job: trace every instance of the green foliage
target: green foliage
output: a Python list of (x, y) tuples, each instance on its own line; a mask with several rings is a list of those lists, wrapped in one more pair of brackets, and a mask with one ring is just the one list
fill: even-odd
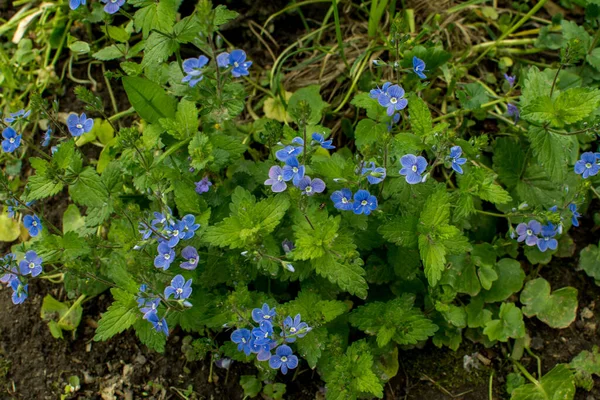
[(575, 372), (575, 383), (577, 387), (581, 387), (588, 391), (592, 389), (594, 385), (593, 375), (600, 376), (600, 355), (598, 346), (594, 346), (591, 351), (585, 350), (581, 352), (571, 361), (569, 365)]
[(577, 296), (578, 292), (576, 288), (566, 287), (557, 290), (551, 293), (550, 285), (544, 278), (538, 278), (527, 282), (521, 294), (520, 300), (523, 305), (523, 314), (529, 317), (535, 316), (553, 328), (566, 328), (575, 320), (577, 313)]
[(132, 326), (140, 316), (135, 299), (133, 295), (115, 287), (111, 292), (114, 298), (114, 302), (109, 307), (98, 322), (98, 327), (94, 339), (96, 341), (104, 341), (125, 330)]
[(573, 374), (566, 364), (559, 364), (542, 377), (539, 381), (534, 379), (534, 382), (518, 387), (512, 391), (511, 400), (573, 400), (575, 393), (575, 380)]
[(503, 342), (507, 342), (509, 338), (521, 338), (525, 336), (525, 328), (523, 320), (523, 315), (520, 309), (513, 303), (501, 303), (498, 319), (493, 319), (485, 324), (484, 334), (488, 336), (489, 340), (497, 340)]
[(580, 255), (578, 267), (581, 270), (585, 271), (586, 274), (594, 279), (596, 283), (600, 282), (600, 249), (598, 245), (591, 244), (581, 250)]

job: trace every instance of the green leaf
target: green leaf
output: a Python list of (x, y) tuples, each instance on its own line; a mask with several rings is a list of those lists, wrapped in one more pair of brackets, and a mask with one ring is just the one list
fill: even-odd
[(439, 328), (421, 312), (422, 311), (414, 307), (414, 295), (405, 294), (400, 297), (386, 303), (380, 302), (372, 302), (368, 303), (364, 306), (359, 307), (350, 314), (349, 320), (351, 325), (361, 330), (370, 335), (376, 336), (378, 346), (382, 347), (388, 344), (392, 340), (401, 345), (411, 344), (415, 344), (432, 336)]
[(549, 283), (543, 278), (538, 278), (527, 282), (520, 296), (520, 301), (524, 306), (522, 309), (524, 315), (531, 317), (535, 316), (542, 321), (553, 328), (563, 329), (567, 327), (575, 320), (578, 305), (577, 298), (577, 289), (570, 287), (566, 287), (556, 290), (551, 295), (551, 288)]
[(559, 123), (558, 127), (562, 127), (566, 124), (572, 124), (580, 121), (588, 117), (592, 112), (596, 111), (600, 103), (600, 90), (596, 89), (582, 88), (571, 88), (561, 92), (555, 102), (554, 107)]
[(297, 295), (296, 299), (288, 302), (282, 307), (283, 314), (293, 316), (297, 314), (301, 315), (303, 321), (307, 322), (310, 326), (321, 325), (331, 321), (348, 310), (348, 306), (343, 301), (323, 300), (316, 292), (302, 291)]
[(382, 224), (377, 231), (387, 240), (400, 246), (408, 248), (417, 248), (418, 244), (417, 226), (419, 221), (417, 217), (409, 215), (405, 215), (401, 216), (396, 216), (391, 220)]
[(305, 101), (310, 105), (311, 113), (306, 123), (309, 125), (317, 125), (322, 118), (323, 112), (328, 105), (329, 104), (322, 100), (320, 93), (320, 85), (310, 85), (296, 91), (291, 97), (288, 104), (288, 109), (291, 110), (297, 108), (300, 101)]
[(29, 191), (27, 195), (27, 201), (37, 200), (52, 196), (60, 192), (63, 188), (63, 182), (55, 181), (47, 177), (46, 174), (37, 174), (30, 177), (27, 186), (28, 184)]
[(431, 133), (433, 124), (430, 110), (424, 100), (417, 96), (411, 96), (409, 103), (409, 111), (411, 127), (414, 133), (421, 138), (425, 138)]
[(465, 308), (467, 316), (467, 324), (469, 328), (481, 328), (486, 326), (486, 324), (492, 320), (492, 312), (484, 308), (485, 303), (482, 296), (478, 296), (471, 299), (471, 301)]
[(377, 100), (370, 97), (369, 93), (363, 92), (356, 94), (351, 102), (351, 104), (359, 108), (366, 109), (367, 117), (372, 120), (378, 120), (385, 115), (385, 108), (380, 105)]
[(52, 155), (52, 164), (58, 168), (63, 170), (69, 167), (73, 161), (75, 154), (75, 144), (73, 140), (69, 140), (60, 146), (59, 146), (57, 151)]
[(478, 109), (485, 103), (489, 100), (489, 95), (481, 84), (477, 83), (470, 83), (464, 85), (464, 90), (457, 92), (457, 96), (460, 102), (463, 109), (470, 110), (474, 110)]
[(499, 319), (492, 320), (486, 323), (483, 333), (488, 336), (489, 340), (497, 340), (503, 342), (507, 342), (509, 338), (521, 338), (525, 336), (525, 327), (521, 310), (512, 303), (502, 303), (500, 308)]
[(387, 128), (386, 124), (378, 123), (372, 120), (368, 119), (363, 119), (359, 121), (359, 122), (355, 130), (355, 143), (358, 148), (362, 150), (375, 143), (381, 142), (387, 133)]
[(567, 168), (569, 157), (574, 147), (577, 146), (577, 140), (575, 136), (570, 136), (560, 135), (547, 131), (540, 127), (535, 127), (531, 126), (527, 134), (531, 144), (531, 148), (539, 163), (544, 166), (544, 169), (550, 179), (556, 182), (562, 182), (567, 174)]
[(127, 54), (127, 48), (125, 44), (113, 44), (102, 49), (92, 54), (95, 59), (103, 61), (107, 61), (117, 59), (123, 57)]
[(155, 83), (145, 78), (137, 77), (123, 77), (122, 79), (124, 88), (126, 92), (130, 102), (140, 117), (151, 123), (157, 123), (160, 118), (175, 118), (176, 112), (176, 100), (167, 94), (163, 88)]
[(97, 172), (92, 167), (86, 167), (79, 176), (77, 180), (74, 184), (69, 186), (69, 193), (72, 199), (78, 204), (93, 207), (103, 207), (107, 206), (109, 194), (105, 186)]
[(198, 111), (196, 108), (195, 103), (184, 99), (183, 99), (178, 103), (175, 119), (167, 118), (163, 118), (159, 119), (160, 125), (171, 135), (178, 139), (185, 139), (192, 136), (198, 131)]
[(213, 22), (215, 26), (219, 26), (225, 24), (230, 21), (234, 19), (239, 15), (236, 11), (230, 10), (224, 5), (217, 5), (214, 10), (214, 20)]
[(362, 259), (356, 258), (352, 261), (339, 261), (333, 254), (329, 253), (322, 257), (312, 260), (312, 264), (318, 274), (326, 278), (330, 281), (336, 284), (342, 289), (363, 299), (367, 297), (367, 292), (368, 286), (364, 277), (366, 273), (362, 266)]
[(595, 245), (591, 244), (581, 250), (579, 260), (578, 269), (586, 272), (586, 274), (594, 279), (597, 285), (600, 285), (600, 247)]
[(586, 350), (583, 351), (576, 356), (569, 364), (571, 368), (575, 370), (575, 382), (578, 387), (581, 387), (588, 391), (592, 389), (594, 385), (594, 381), (592, 375), (600, 376), (600, 355), (598, 346), (594, 345), (591, 352)]
[(130, 293), (117, 288), (112, 288), (111, 292), (114, 298), (114, 301), (98, 322), (98, 326), (94, 338), (95, 341), (104, 341), (125, 330), (132, 326), (141, 315), (138, 309), (134, 294)]
[(77, 304), (75, 307), (61, 302), (57, 300), (48, 294), (44, 297), (41, 310), (41, 317), (44, 321), (48, 322), (51, 332), (55, 338), (62, 338), (62, 330), (74, 331), (80, 323), (83, 311), (81, 304)]
[(138, 7), (142, 7), (134, 14), (134, 24), (137, 30), (138, 31), (142, 30), (143, 34), (143, 38), (147, 38), (150, 33), (151, 29), (156, 29), (165, 32), (170, 32), (174, 25), (176, 15), (178, 0), (162, 0), (158, 2), (151, 0), (134, 0), (133, 4)]
[(156, 67), (155, 66), (167, 60), (179, 47), (177, 40), (169, 36), (166, 36), (161, 33), (156, 32), (152, 32), (148, 38), (145, 47), (144, 56), (141, 64), (143, 68), (150, 66)]
[(315, 368), (322, 354), (322, 350), (327, 342), (327, 330), (322, 327), (311, 330), (303, 339), (297, 341), (298, 354), (307, 361), (311, 369)]
[(538, 381), (521, 386), (515, 389), (512, 393), (511, 400), (573, 400), (575, 393), (575, 380), (573, 374), (567, 364), (558, 364)]
[(507, 258), (505, 258), (498, 261), (495, 268), (498, 278), (498, 279), (493, 282), (491, 288), (482, 292), (484, 300), (488, 303), (504, 301), (514, 293), (518, 292), (522, 288), (525, 277), (525, 274), (519, 262), (515, 260)]
[(161, 332), (157, 332), (153, 327), (151, 323), (146, 320), (138, 319), (133, 325), (136, 335), (142, 344), (146, 345), (150, 349), (159, 353), (164, 353), (167, 337)]
[(257, 396), (261, 392), (262, 388), (262, 384), (260, 380), (256, 376), (252, 375), (242, 375), (240, 378), (240, 384), (244, 391), (244, 396), (251, 398)]

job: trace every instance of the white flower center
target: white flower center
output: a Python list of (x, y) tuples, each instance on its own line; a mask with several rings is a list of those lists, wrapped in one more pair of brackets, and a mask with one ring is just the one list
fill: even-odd
[(396, 97), (391, 97), (390, 99), (390, 103), (392, 104), (396, 104), (398, 100), (397, 99)]
[(416, 165), (413, 165), (411, 169), (412, 169), (413, 172), (417, 172), (418, 168)]
[(31, 262), (29, 264), (29, 268), (32, 269), (36, 268), (35, 267), (35, 263)]
[(533, 231), (531, 229), (527, 229), (526, 233), (528, 234), (526, 235), (530, 235), (529, 236), (533, 234)]
[(292, 154), (295, 150), (295, 148), (290, 148), (292, 149), (288, 150), (288, 154)]
[(311, 186), (307, 186), (305, 190), (308, 194), (309, 193), (312, 192), (312, 188)]
[(78, 124), (77, 123), (76, 128), (81, 129), (83, 128), (83, 125), (82, 124)]
[(9, 141), (11, 144), (15, 142), (15, 138), (10, 138)]
[(191, 258), (187, 261), (191, 264), (195, 264), (197, 262), (197, 258), (193, 257), (194, 258)]
[(238, 62), (234, 62), (233, 66), (234, 64), (234, 67), (238, 67), (239, 65), (239, 63)]
[(263, 318), (268, 320), (269, 319), (271, 318), (270, 315), (264, 315)]
[(291, 327), (290, 330), (291, 333), (295, 333), (297, 331), (295, 327)]
[(282, 175), (278, 175), (277, 178), (278, 181), (283, 181), (283, 176)]
[(293, 167), (292, 170), (294, 173), (298, 173), (298, 168), (297, 167)]
[(176, 291), (176, 293), (181, 294), (183, 293), (183, 289), (181, 288), (177, 288)]
[(362, 202), (361, 200), (361, 205), (364, 206), (368, 204), (369, 203), (365, 200), (363, 200)]
[(170, 254), (165, 254), (164, 257), (165, 260), (169, 260), (170, 258)]
[(286, 356), (282, 356), (281, 359), (281, 360), (283, 363), (287, 362), (287, 357)]
[(178, 236), (179, 232), (178, 230), (175, 230), (171, 233), (173, 233), (173, 236)]
[(591, 169), (592, 165), (591, 163), (587, 163), (586, 162), (585, 167), (589, 169), (590, 167)]
[(245, 338), (243, 338), (242, 337), (241, 342), (245, 344), (247, 342)]
[(341, 201), (343, 204), (347, 204), (348, 203), (348, 199), (344, 197), (343, 197)]
[(32, 226), (36, 227), (38, 225), (37, 221), (33, 221), (32, 224)]

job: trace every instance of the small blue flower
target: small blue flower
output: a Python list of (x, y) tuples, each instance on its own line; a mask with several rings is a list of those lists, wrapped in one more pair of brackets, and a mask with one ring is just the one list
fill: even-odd
[(298, 360), (297, 356), (293, 355), (292, 351), (290, 347), (286, 345), (281, 345), (276, 349), (276, 354), (271, 357), (269, 361), (269, 366), (274, 369), (281, 369), (281, 371), (284, 375), (288, 373), (288, 369), (295, 369), (298, 365)]
[(250, 346), (251, 352), (257, 354), (257, 361), (266, 361), (270, 359), (272, 355), (270, 351), (271, 349), (277, 343), (271, 339), (268, 343), (261, 345), (257, 344), (256, 338), (252, 338), (250, 341)]
[(263, 184), (271, 186), (272, 191), (276, 193), (283, 192), (287, 188), (287, 184), (285, 182), (283, 169), (279, 166), (272, 166), (269, 171), (269, 178)]
[(368, 215), (377, 208), (378, 205), (376, 197), (365, 190), (359, 190), (354, 194), (353, 208), (353, 212), (358, 215), (359, 214), (363, 214)]
[(165, 334), (167, 336), (169, 335), (169, 331), (166, 319), (165, 318), (159, 319), (158, 313), (150, 313), (147, 319), (151, 324), (152, 322), (153, 327), (157, 332), (161, 332)]
[(465, 158), (461, 158), (462, 152), (462, 148), (459, 146), (453, 146), (450, 151), (450, 153), (449, 157), (451, 161), (452, 165), (452, 169), (459, 174), (463, 174), (463, 170), (461, 166), (462, 165), (466, 163), (467, 159)]
[(224, 68), (230, 66), (232, 67), (232, 76), (236, 78), (249, 75), (248, 68), (252, 65), (252, 61), (246, 61), (246, 54), (243, 50), (237, 49), (229, 53), (225, 52), (218, 55), (217, 58), (217, 63), (219, 67)]
[(326, 186), (323, 180), (318, 178), (312, 179), (308, 176), (304, 176), (298, 183), (296, 186), (305, 194), (308, 196), (312, 196), (316, 193), (321, 193), (325, 190)]
[(200, 194), (208, 192), (212, 184), (208, 179), (206, 176), (199, 181), (200, 182), (195, 182), (195, 189), (196, 193)]
[(427, 78), (425, 74), (423, 72), (425, 71), (426, 65), (424, 61), (415, 56), (414, 55), (412, 62), (413, 66), (413, 70), (417, 76), (422, 79), (426, 79)]
[(151, 222), (152, 227), (156, 230), (159, 231), (163, 230), (176, 222), (173, 219), (171, 209), (167, 206), (168, 212), (163, 213), (153, 212), (154, 218)]
[(509, 75), (506, 73), (505, 72), (504, 77), (509, 84), (511, 88), (514, 86), (516, 78), (517, 77)]
[(387, 93), (381, 93), (378, 98), (378, 101), (380, 105), (387, 108), (387, 115), (391, 116), (397, 111), (404, 109), (408, 105), (408, 100), (403, 98), (405, 93), (404, 89), (397, 85), (393, 85), (387, 89)]
[(168, 238), (167, 242), (170, 247), (174, 247), (178, 244), (180, 240), (185, 240), (188, 233), (184, 230), (186, 229), (186, 225), (182, 220), (173, 224), (166, 229), (166, 235)]
[(181, 221), (183, 225), (183, 229), (184, 235), (183, 239), (186, 240), (190, 239), (194, 236), (196, 231), (199, 229), (200, 225), (195, 223), (195, 218), (192, 214), (188, 214), (183, 217)]
[(260, 345), (270, 344), (271, 340), (271, 337), (273, 333), (273, 327), (271, 322), (267, 320), (260, 321), (259, 327), (253, 329), (252, 334), (255, 340), (256, 345), (262, 346)]
[(120, 7), (121, 7), (125, 4), (125, 0), (101, 0), (102, 2), (106, 4), (104, 8), (104, 11), (109, 14), (114, 14), (119, 11)]
[(573, 226), (575, 227), (579, 227), (579, 223), (578, 218), (582, 217), (581, 216), (581, 215), (577, 210), (577, 206), (575, 203), (571, 203), (568, 207), (572, 214), (572, 219), (571, 221)]
[(369, 167), (363, 167), (361, 173), (363, 175), (367, 174), (367, 179), (370, 184), (377, 184), (383, 181), (386, 177), (386, 169), (382, 167), (375, 167), (375, 163), (371, 162)]
[(156, 314), (161, 301), (159, 297), (154, 299), (146, 299), (142, 307), (140, 307), (140, 310), (143, 315), (143, 319), (149, 319), (149, 318), (152, 314)]
[(406, 182), (410, 184), (417, 184), (423, 181), (421, 175), (427, 167), (427, 162), (425, 158), (421, 156), (417, 156), (410, 154), (402, 156), (400, 161), (403, 168), (399, 172), (400, 174), (405, 176)]
[(287, 161), (287, 159), (292, 157), (296, 157), (301, 154), (302, 154), (303, 150), (303, 146), (293, 146), (289, 145), (281, 149), (276, 152), (276, 158), (281, 161), (283, 162)]
[(18, 206), (18, 202), (12, 199), (7, 199), (9, 200), (6, 200), (7, 209), (7, 213), (9, 218), (14, 218), (15, 214), (17, 210), (16, 209)]
[(43, 272), (42, 263), (42, 258), (38, 256), (35, 251), (30, 250), (25, 253), (25, 259), (19, 263), (19, 268), (21, 275), (30, 275), (34, 278)]
[(155, 267), (160, 268), (164, 270), (168, 269), (175, 258), (175, 253), (173, 249), (165, 242), (160, 242), (157, 248), (159, 254), (155, 257), (154, 264)]
[(231, 339), (234, 343), (238, 344), (237, 351), (243, 351), (248, 357), (251, 353), (251, 347), (250, 342), (252, 338), (251, 332), (247, 329), (238, 329), (233, 331), (231, 335)]
[(310, 330), (310, 329), (307, 323), (301, 321), (301, 315), (297, 314), (293, 320), (289, 315), (284, 321), (283, 326), (283, 330), (280, 335), (285, 337), (285, 341), (289, 343), (295, 342), (297, 338), (301, 338), (305, 336)]
[(20, 110), (14, 113), (10, 113), (10, 117), (6, 118), (5, 117), (5, 122), (9, 124), (11, 124), (16, 121), (21, 119), (25, 119), (31, 114), (31, 110), (26, 111), (23, 109)]
[(187, 75), (182, 79), (182, 83), (189, 82), (189, 87), (195, 87), (195, 85), (203, 79), (203, 71), (202, 69), (209, 61), (207, 57), (202, 55), (197, 58), (193, 58), (187, 59), (183, 61), (182, 66), (184, 71)]
[(197, 268), (198, 264), (200, 258), (196, 249), (192, 246), (188, 246), (183, 249), (181, 255), (186, 261), (180, 264), (180, 268), (188, 270), (193, 270)]
[(597, 159), (596, 155), (592, 152), (586, 152), (581, 155), (581, 159), (575, 163), (574, 168), (575, 173), (582, 175), (584, 179), (589, 177), (598, 174), (600, 167), (597, 163)]
[(79, 117), (75, 114), (70, 114), (67, 118), (67, 124), (69, 132), (75, 137), (78, 137), (82, 135), (91, 131), (93, 127), (94, 123), (93, 119), (87, 117), (85, 113), (82, 113)]
[(511, 103), (508, 103), (507, 106), (507, 113), (508, 115), (513, 117), (514, 118), (514, 122), (515, 124), (519, 121), (520, 117), (520, 112), (518, 108), (518, 107)]
[(296, 157), (290, 157), (285, 161), (286, 165), (283, 168), (283, 177), (284, 181), (288, 181), (292, 180), (294, 185), (298, 185), (299, 181), (304, 177), (305, 171), (305, 165), (300, 165)]
[(171, 285), (165, 288), (164, 293), (165, 298), (169, 299), (171, 295), (174, 295), (174, 299), (178, 299), (183, 300), (189, 298), (192, 292), (192, 288), (191, 287), (192, 283), (192, 279), (185, 281), (185, 278), (181, 275), (176, 275), (171, 281)]
[(326, 140), (325, 139), (323, 135), (318, 133), (313, 133), (312, 135), (312, 139), (319, 143), (322, 148), (328, 150), (335, 149), (335, 146), (332, 145), (332, 139)]
[(147, 288), (147, 284), (144, 284), (140, 285), (139, 291), (136, 297), (136, 301), (138, 305), (138, 307), (142, 307), (146, 302), (148, 298)]
[(519, 236), (518, 237), (517, 241), (521, 242), (525, 241), (526, 245), (530, 246), (534, 246), (538, 243), (538, 239), (537, 235), (542, 231), (542, 225), (538, 221), (534, 220), (530, 220), (527, 224), (523, 223), (518, 224), (516, 231)]
[(556, 236), (557, 232), (553, 224), (549, 223), (541, 228), (541, 237), (537, 240), (537, 245), (540, 251), (544, 252), (548, 249), (554, 250), (558, 247), (558, 243), (554, 236)]
[(28, 285), (23, 285), (19, 279), (13, 279), (9, 284), (13, 291), (12, 296), (12, 300), (13, 304), (17, 305), (23, 303), (27, 299), (28, 295)]
[(263, 321), (270, 321), (277, 315), (274, 306), (271, 310), (271, 308), (269, 308), (268, 304), (264, 303), (261, 308), (256, 308), (252, 310), (252, 317), (255, 322), (259, 323)]
[(86, 5), (86, 0), (69, 0), (69, 6), (71, 10), (75, 10), (81, 5)]
[(282, 248), (286, 254), (290, 252), (295, 249), (295, 246), (293, 242), (287, 239), (283, 239), (285, 240), (282, 243)]
[(147, 240), (153, 233), (153, 232), (148, 225), (144, 222), (139, 222), (138, 227), (138, 231), (142, 236), (142, 240)]
[(52, 129), (49, 128), (45, 133), (43, 139), (42, 144), (41, 142), (42, 147), (46, 147), (50, 144), (51, 138)]
[(26, 215), (23, 220), (23, 224), (28, 231), (30, 235), (30, 236), (35, 237), (42, 231), (42, 224), (38, 216), (37, 215), (29, 216), (31, 215)]
[(385, 94), (387, 94), (388, 89), (392, 84), (391, 82), (387, 82), (383, 84), (382, 88), (377, 87), (377, 88), (371, 90), (369, 94), (370, 97), (374, 99), (379, 99), (380, 95)]
[(334, 208), (346, 211), (354, 209), (354, 204), (352, 198), (352, 193), (350, 189), (345, 188), (334, 192), (330, 197), (334, 204)]
[(388, 122), (387, 127), (388, 132), (390, 132), (395, 124), (399, 124), (398, 123), (400, 119), (400, 115), (399, 113), (395, 113), (392, 117), (392, 119)]
[[(9, 284), (12, 280), (18, 278), (19, 273), (16, 267), (14, 265), (13, 267), (9, 269), (9, 265), (5, 265), (3, 269), (3, 271), (11, 271), (6, 273), (0, 277), (0, 282), (5, 284)], [(13, 253), (8, 253), (11, 254)]]
[(3, 130), (2, 135), (4, 139), (2, 142), (2, 150), (8, 153), (11, 153), (19, 147), (21, 143), (21, 137), (23, 136), (17, 134), (15, 130), (11, 127), (8, 127)]

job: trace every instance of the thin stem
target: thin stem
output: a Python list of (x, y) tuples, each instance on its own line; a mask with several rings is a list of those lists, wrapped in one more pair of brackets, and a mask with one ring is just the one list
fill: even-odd
[(552, 84), (550, 93), (550, 97), (552, 97), (553, 92), (558, 78), (558, 76), (560, 72), (564, 65), (562, 62), (558, 69), (554, 77)]

